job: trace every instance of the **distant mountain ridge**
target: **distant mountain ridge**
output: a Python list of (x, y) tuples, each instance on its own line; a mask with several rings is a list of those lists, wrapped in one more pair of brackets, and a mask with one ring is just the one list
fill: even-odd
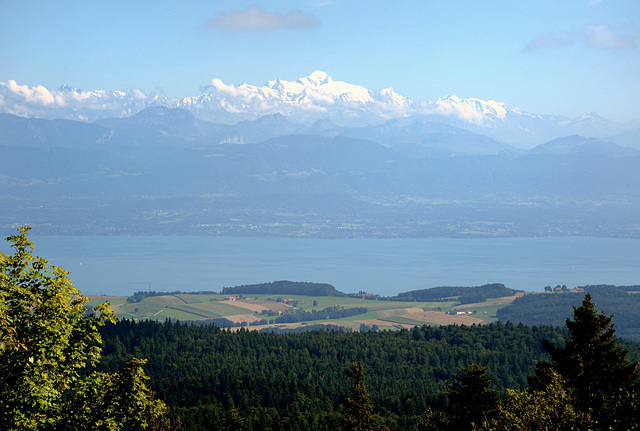
[(423, 117), (396, 118), (377, 125), (345, 128), (327, 119), (301, 125), (278, 113), (230, 125), (201, 120), (185, 109), (156, 106), (128, 117), (103, 119), (96, 123), (19, 117), (0, 113), (0, 222), (0, 226), (32, 225), (49, 233), (136, 233), (293, 236), (304, 237), (480, 236), (547, 236), (551, 235), (638, 236), (637, 220), (640, 192), (640, 150), (599, 139), (568, 135), (527, 151), (471, 131)]
[(280, 114), (293, 123), (309, 126), (320, 120), (328, 120), (343, 127), (360, 127), (381, 124), (391, 119), (415, 118), (424, 121), (447, 124), (487, 136), (495, 140), (523, 147), (531, 147), (558, 137), (577, 134), (589, 137), (603, 138), (635, 130), (632, 125), (624, 126), (591, 113), (572, 119), (566, 117), (530, 114), (498, 101), (473, 98), (466, 99), (451, 95), (432, 101), (414, 101), (397, 93), (391, 88), (374, 91), (359, 85), (335, 80), (324, 72), (316, 71), (293, 82), (277, 79), (260, 86), (247, 84), (233, 85), (214, 78), (203, 90), (203, 94), (176, 99), (146, 94), (140, 90), (122, 91), (86, 91), (66, 86), (53, 90), (40, 86), (31, 87), (18, 84), (14, 81), (0, 82), (0, 112), (10, 113), (18, 116), (92, 121), (131, 116), (149, 107), (181, 108), (189, 111), (198, 119), (227, 125), (245, 121), (252, 121), (264, 116)]

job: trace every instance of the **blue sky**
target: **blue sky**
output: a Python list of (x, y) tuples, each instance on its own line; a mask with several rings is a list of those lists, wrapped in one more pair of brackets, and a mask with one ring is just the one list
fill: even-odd
[(572, 117), (593, 111), (613, 120), (625, 121), (640, 118), (640, 0), (486, 1), (361, 1), (357, 0), (245, 1), (238, 0), (178, 1), (111, 0), (103, 2), (4, 0), (0, 2), (0, 81), (16, 80), (18, 84), (52, 88), (69, 85), (87, 90), (140, 90), (176, 98), (197, 95), (215, 77), (229, 84), (251, 83), (258, 86), (276, 78), (294, 80), (320, 69), (335, 79), (361, 85), (374, 90), (390, 87), (412, 100), (433, 100), (452, 93), (464, 98), (494, 99), (536, 114), (560, 114)]

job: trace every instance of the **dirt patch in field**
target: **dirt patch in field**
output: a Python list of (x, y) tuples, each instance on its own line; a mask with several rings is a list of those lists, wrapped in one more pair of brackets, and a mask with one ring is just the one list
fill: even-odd
[(358, 320), (359, 323), (363, 323), (371, 326), (376, 325), (379, 327), (400, 327), (400, 326), (404, 328), (409, 329), (413, 328), (415, 325), (395, 323), (378, 319), (366, 319), (364, 320)]
[(252, 300), (246, 299), (248, 300), (242, 300), (239, 302), (245, 303), (249, 305), (253, 305), (263, 307), (259, 310), (256, 311), (260, 311), (263, 309), (266, 309), (274, 311), (283, 311), (287, 310), (291, 308), (291, 306), (286, 304), (277, 302), (262, 300)]
[(125, 304), (117, 304), (115, 305), (111, 305), (111, 308), (114, 313), (117, 314), (121, 312), (121, 306)]
[(290, 309), (290, 306), (282, 303), (273, 302), (269, 301), (253, 300), (238, 300), (232, 301), (226, 300), (224, 301), (220, 301), (221, 304), (225, 304), (249, 310), (253, 312), (260, 312), (264, 310), (281, 311)]
[(239, 315), (231, 315), (225, 316), (225, 318), (235, 323), (247, 322), (248, 323), (261, 320), (260, 318), (254, 315), (248, 314), (241, 314)]
[(382, 310), (378, 311), (378, 316), (382, 318), (396, 316), (405, 316), (408, 314), (423, 313), (423, 310), (419, 308), (399, 308), (395, 309), (390, 309)]
[(426, 323), (431, 323), (439, 325), (447, 325), (454, 324), (463, 325), (481, 324), (486, 323), (482, 320), (468, 315), (451, 315), (436, 311), (422, 311), (419, 313), (412, 313), (402, 316), (414, 320)]

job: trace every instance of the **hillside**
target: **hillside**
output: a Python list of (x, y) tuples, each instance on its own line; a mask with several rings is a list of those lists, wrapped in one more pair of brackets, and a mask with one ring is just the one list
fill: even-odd
[[(112, 297), (92, 296), (91, 306), (108, 300), (119, 318), (127, 318), (136, 320), (147, 319), (162, 321), (166, 319), (195, 322), (233, 328), (247, 327), (254, 330), (277, 329), (293, 329), (316, 324), (337, 326), (350, 330), (391, 329), (411, 328), (415, 326), (456, 324), (461, 325), (483, 324), (496, 321), (496, 310), (512, 302), (516, 295), (489, 299), (483, 302), (467, 303), (449, 295), (446, 301), (391, 300), (364, 293), (338, 296), (316, 295), (283, 295), (267, 293), (169, 293), (153, 293), (145, 295), (139, 293), (130, 297)], [(240, 287), (226, 290), (235, 292)]]
[(603, 140), (575, 136), (557, 140), (527, 151), (474, 132), (420, 118), (394, 119), (381, 125), (345, 128), (326, 122), (303, 127), (278, 114), (225, 126), (198, 120), (190, 112), (157, 107), (126, 118), (113, 118), (96, 124), (29, 118), (0, 113), (0, 209), (0, 226), (10, 226), (18, 220), (46, 234), (224, 235), (334, 238), (373, 237), (493, 237), (570, 235), (638, 237), (636, 217), (639, 207), (640, 151)]
[(497, 311), (497, 316), (500, 321), (505, 322), (522, 323), (528, 325), (545, 325), (562, 326), (571, 315), (573, 307), (579, 306), (585, 293), (589, 293), (600, 310), (608, 315), (613, 315), (613, 322), (615, 326), (617, 336), (635, 341), (640, 341), (640, 286), (589, 285), (565, 291), (551, 292), (540, 294), (529, 294), (516, 298), (513, 303)]

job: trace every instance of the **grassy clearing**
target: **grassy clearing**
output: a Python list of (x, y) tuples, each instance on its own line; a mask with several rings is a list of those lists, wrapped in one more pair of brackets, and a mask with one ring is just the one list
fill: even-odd
[[(513, 297), (488, 299), (485, 303), (461, 304), (457, 301), (429, 302), (370, 300), (360, 298), (269, 294), (240, 296), (237, 301), (229, 301), (227, 295), (213, 294), (183, 294), (144, 297), (140, 302), (129, 303), (125, 297), (110, 297), (94, 296), (88, 304), (94, 306), (101, 302), (110, 301), (115, 312), (120, 318), (141, 319), (158, 319), (201, 320), (224, 317), (234, 321), (244, 321), (248, 322), (264, 318), (268, 321), (277, 316), (264, 316), (261, 311), (266, 309), (275, 312), (286, 312), (292, 308), (291, 303), (282, 301), (290, 299), (297, 303), (296, 308), (304, 311), (321, 310), (330, 307), (340, 306), (345, 308), (364, 307), (368, 309), (367, 313), (337, 320), (323, 321), (358, 330), (362, 322), (378, 322), (386, 327), (413, 326), (420, 326), (424, 324), (477, 323), (489, 323), (497, 320), (496, 311), (513, 301)], [(453, 316), (446, 314), (456, 310), (462, 310), (474, 312), (471, 316)], [(301, 324), (278, 324), (279, 327), (295, 327)], [(306, 324), (319, 323), (314, 321)]]
[(413, 326), (417, 326), (421, 327), (422, 325), (429, 324), (433, 324), (433, 322), (429, 322), (417, 320), (405, 317), (399, 316), (393, 316), (388, 318), (380, 319), (386, 322), (402, 324), (405, 324)]

